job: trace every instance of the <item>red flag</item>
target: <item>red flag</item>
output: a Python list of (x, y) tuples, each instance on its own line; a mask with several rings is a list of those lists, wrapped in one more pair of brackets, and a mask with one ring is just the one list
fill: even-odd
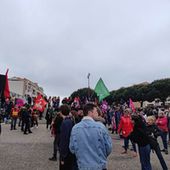
[(136, 112), (136, 110), (133, 102), (131, 98), (129, 100), (130, 104), (129, 102), (129, 107), (131, 108), (133, 112)]
[(9, 86), (8, 79), (8, 73), (9, 69), (7, 69), (5, 77), (6, 77), (5, 87), (4, 92), (4, 96), (5, 98), (9, 98), (10, 96)]
[(39, 95), (38, 93), (38, 95), (35, 100), (35, 104), (33, 108), (34, 109), (38, 110), (42, 112), (43, 112), (47, 103), (43, 98), (40, 93)]

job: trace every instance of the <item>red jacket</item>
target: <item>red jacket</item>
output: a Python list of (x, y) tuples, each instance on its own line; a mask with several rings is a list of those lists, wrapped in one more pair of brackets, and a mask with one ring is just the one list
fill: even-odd
[(167, 124), (168, 126), (168, 121), (166, 116), (162, 117), (158, 117), (158, 119), (156, 121), (157, 126), (164, 132), (168, 132), (168, 128)]
[(123, 115), (125, 116), (122, 116), (120, 121), (118, 129), (118, 133), (120, 133), (122, 130), (122, 136), (127, 137), (133, 130), (133, 124), (131, 120), (129, 115), (127, 116)]

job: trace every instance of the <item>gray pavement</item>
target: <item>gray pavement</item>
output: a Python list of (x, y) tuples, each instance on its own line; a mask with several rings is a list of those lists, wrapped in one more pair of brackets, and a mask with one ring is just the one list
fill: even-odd
[[(27, 135), (23, 135), (20, 130), (21, 129), (10, 131), (10, 124), (2, 124), (2, 133), (0, 136), (0, 170), (58, 170), (58, 162), (49, 161), (48, 158), (52, 156), (53, 146), (53, 139), (50, 134), (50, 131), (45, 128), (45, 124), (39, 124), (39, 128), (32, 128), (32, 134)], [(108, 159), (108, 170), (140, 170), (139, 156), (133, 158), (133, 153), (130, 151), (128, 151), (128, 154), (124, 155), (121, 154), (123, 142), (124, 141), (119, 139), (119, 135), (112, 135), (113, 141), (113, 150), (111, 154)], [(153, 170), (162, 170), (159, 162), (155, 155), (156, 154), (151, 154), (151, 161)], [(170, 154), (166, 155), (163, 153), (165, 159), (170, 170)], [(169, 149), (170, 152), (170, 146)]]

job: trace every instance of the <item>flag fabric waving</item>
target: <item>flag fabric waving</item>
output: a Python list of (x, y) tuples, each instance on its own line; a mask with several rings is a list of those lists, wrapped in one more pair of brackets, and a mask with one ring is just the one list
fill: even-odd
[(7, 73), (8, 75), (8, 68), (6, 74), (7, 75), (4, 75), (0, 74), (0, 98), (9, 98), (10, 96), (9, 86), (8, 82), (8, 78)]
[(5, 98), (9, 98), (10, 96), (9, 86), (8, 79), (8, 70), (9, 72), (8, 68), (5, 76), (6, 80), (4, 92), (4, 96)]
[(129, 106), (135, 114), (136, 110), (133, 102), (131, 98), (129, 100)]
[(33, 108), (33, 109), (43, 112), (47, 103), (41, 95), (42, 94), (38, 94), (38, 95), (35, 100), (35, 104)]
[(26, 103), (24, 99), (18, 98), (16, 100), (16, 106), (20, 107), (24, 106), (25, 102)]
[(110, 95), (110, 94), (102, 79), (100, 78), (96, 85), (95, 89), (95, 93), (96, 91), (98, 98), (99, 96), (99, 102), (100, 102), (106, 97)]

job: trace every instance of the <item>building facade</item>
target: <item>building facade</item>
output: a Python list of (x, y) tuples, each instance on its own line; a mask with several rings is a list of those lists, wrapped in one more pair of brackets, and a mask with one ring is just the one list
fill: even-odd
[(39, 86), (38, 85), (38, 84), (31, 81), (25, 78), (15, 77), (13, 77), (8, 79), (10, 92), (11, 94), (11, 96), (19, 98), (27, 98), (28, 95), (32, 97), (36, 97), (38, 93), (39, 93), (44, 96), (47, 96), (44, 93), (43, 88)]

